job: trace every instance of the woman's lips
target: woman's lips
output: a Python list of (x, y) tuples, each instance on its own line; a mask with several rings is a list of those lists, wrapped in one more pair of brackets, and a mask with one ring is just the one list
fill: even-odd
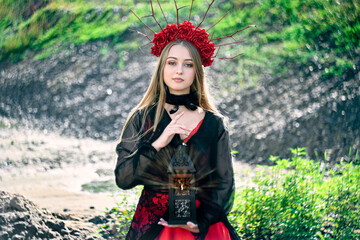
[(180, 82), (185, 81), (183, 79), (179, 78), (174, 78), (172, 79), (176, 82)]

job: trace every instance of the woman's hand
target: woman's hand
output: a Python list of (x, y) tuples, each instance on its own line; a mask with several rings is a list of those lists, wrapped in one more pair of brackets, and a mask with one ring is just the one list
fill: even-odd
[(186, 225), (169, 225), (165, 220), (161, 218), (159, 222), (157, 223), (160, 225), (172, 228), (177, 227), (182, 228), (191, 232), (198, 233), (199, 233), (199, 230), (198, 225), (193, 223), (189, 221)]
[(187, 136), (189, 135), (191, 131), (181, 124), (176, 123), (182, 115), (183, 117), (184, 112), (182, 112), (175, 116), (172, 120), (164, 130), (158, 139), (153, 142), (152, 146), (158, 151), (166, 146), (170, 143), (173, 138), (175, 134), (182, 134)]

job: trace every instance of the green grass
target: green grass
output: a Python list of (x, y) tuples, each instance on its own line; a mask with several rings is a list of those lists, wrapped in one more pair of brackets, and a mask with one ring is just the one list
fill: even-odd
[(360, 204), (358, 200), (360, 193), (360, 168), (358, 154), (351, 161), (338, 164), (328, 171), (321, 163), (308, 159), (304, 148), (291, 149), (294, 155), (291, 159), (282, 159), (272, 156), (271, 160), (277, 164), (259, 173), (254, 181), (256, 186), (239, 189), (234, 208), (230, 214), (229, 218), (243, 239), (352, 239), (357, 239), (360, 235)]
[(8, 125), (1, 121), (0, 122), (0, 129), (4, 128), (8, 128)]
[[(123, 195), (122, 201), (117, 203), (117, 206), (114, 207), (105, 211), (105, 214), (111, 216), (110, 223), (102, 225), (99, 229), (99, 235), (105, 238), (115, 236), (120, 239), (125, 239), (127, 233), (131, 224), (132, 219), (136, 209), (135, 205), (129, 202), (129, 196)], [(140, 187), (136, 187), (135, 190), (136, 191), (135, 195), (139, 198), (141, 193)], [(114, 235), (114, 231), (116, 232)], [(135, 196), (130, 196), (133, 197)]]
[(118, 187), (114, 186), (113, 179), (109, 180), (95, 181), (88, 182), (90, 183), (82, 184), (81, 187), (82, 191), (85, 191), (93, 193), (112, 192), (114, 192), (118, 189), (116, 188)]
[(1, 121), (0, 119), (0, 129), (8, 129), (15, 128), (18, 126), (15, 124), (11, 123), (8, 121)]

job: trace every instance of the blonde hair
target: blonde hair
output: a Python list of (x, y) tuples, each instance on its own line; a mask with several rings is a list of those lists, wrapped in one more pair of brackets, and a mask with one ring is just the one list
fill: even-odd
[(146, 117), (149, 107), (157, 104), (155, 118), (153, 127), (149, 130), (155, 131), (157, 127), (159, 122), (163, 115), (166, 97), (166, 92), (163, 74), (163, 72), (169, 52), (172, 47), (176, 45), (181, 45), (187, 48), (189, 51), (193, 61), (195, 72), (195, 78), (193, 83), (191, 86), (191, 91), (196, 91), (199, 101), (199, 106), (204, 109), (212, 112), (216, 114), (219, 114), (218, 110), (209, 98), (208, 92), (208, 88), (205, 79), (204, 72), (200, 55), (194, 45), (189, 42), (182, 40), (177, 40), (168, 44), (163, 50), (161, 54), (155, 71), (149, 86), (147, 90), (139, 104), (132, 109), (122, 131), (121, 135), (120, 140), (121, 141), (124, 130), (135, 113), (139, 110), (143, 110), (145, 111), (143, 115), (144, 119)]

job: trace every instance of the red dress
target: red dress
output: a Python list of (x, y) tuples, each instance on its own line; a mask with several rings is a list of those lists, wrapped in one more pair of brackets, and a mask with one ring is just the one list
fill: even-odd
[[(156, 218), (157, 221), (156, 215), (163, 215), (168, 207), (168, 191), (158, 192), (154, 195), (150, 193), (151, 191), (144, 190), (134, 216), (138, 221), (133, 221), (132, 227), (136, 228), (143, 227), (149, 226)], [(198, 239), (197, 233), (193, 233), (181, 228), (177, 228), (165, 227), (163, 229), (155, 240), (194, 240)], [(207, 234), (205, 240), (231, 240), (231, 238), (228, 230), (222, 222), (218, 222), (218, 223), (211, 225)], [(201, 120), (197, 126), (192, 130), (188, 137), (184, 139), (185, 143), (194, 135), (202, 124), (203, 120)], [(146, 204), (145, 198), (150, 197), (151, 201)], [(201, 203), (197, 199), (196, 206), (199, 207)], [(145, 202), (141, 205), (140, 202)]]

